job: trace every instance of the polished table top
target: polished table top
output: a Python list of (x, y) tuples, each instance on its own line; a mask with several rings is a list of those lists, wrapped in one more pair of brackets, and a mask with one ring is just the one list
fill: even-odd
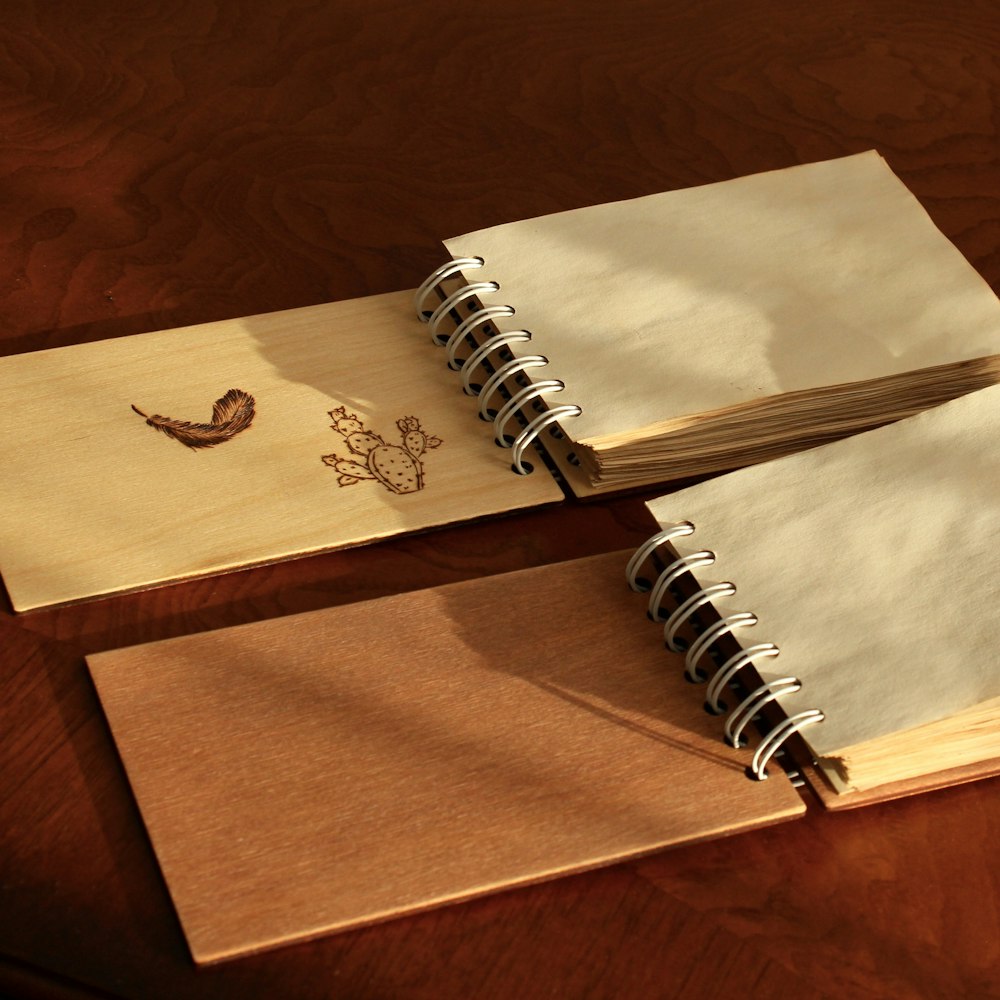
[[(244, 0), (69, 4), (16, 1), (4, 11), (0, 68), (0, 334), (7, 354), (413, 287), (443, 256), (439, 238), (515, 219), (877, 148), (994, 288), (1000, 288), (1000, 9), (993, 0), (753, 0), (449, 3), (439, 0), (257, 4)], [(919, 997), (1000, 996), (1000, 785), (995, 779), (834, 816), (811, 807), (806, 819), (199, 970), (192, 963), (82, 658), (90, 652), (630, 546), (649, 533), (640, 496), (549, 509), (62, 609), (0, 617), (0, 994), (18, 997), (618, 997), (748, 995)]]

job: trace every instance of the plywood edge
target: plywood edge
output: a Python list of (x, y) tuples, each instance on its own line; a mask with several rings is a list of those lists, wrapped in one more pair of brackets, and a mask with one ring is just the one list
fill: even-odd
[(852, 790), (838, 792), (816, 764), (804, 764), (800, 766), (800, 772), (810, 788), (825, 808), (832, 811), (851, 809), (933, 791), (944, 788), (1000, 775), (1000, 757), (986, 761), (945, 770), (919, 777), (885, 784), (874, 788), (861, 791)]

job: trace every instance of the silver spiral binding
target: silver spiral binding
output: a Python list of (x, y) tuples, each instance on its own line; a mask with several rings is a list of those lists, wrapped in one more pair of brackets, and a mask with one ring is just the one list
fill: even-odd
[(448, 367), (453, 370), (459, 370), (462, 366), (455, 357), (457, 351), (467, 334), (483, 323), (495, 318), (513, 316), (515, 311), (512, 307), (505, 305), (499, 305), (480, 309), (463, 321), (445, 343)]
[[(638, 577), (639, 570), (660, 545), (694, 533), (695, 527), (689, 520), (668, 525), (639, 546), (626, 566), (626, 580), (633, 591), (651, 590), (648, 605), (649, 617), (662, 622), (661, 605), (671, 585), (685, 573), (715, 563), (715, 554), (707, 549), (676, 557), (648, 588)], [(724, 726), (725, 740), (735, 747), (741, 746), (744, 731), (766, 704), (802, 689), (801, 681), (793, 677), (782, 677), (757, 685), (730, 713)], [(742, 647), (719, 666), (710, 679), (706, 691), (706, 709), (714, 713), (725, 711), (721, 697), (743, 668), (780, 655), (780, 649), (772, 642)], [(808, 709), (786, 717), (764, 735), (752, 758), (747, 774), (760, 781), (767, 778), (767, 764), (789, 738), (809, 726), (824, 721), (824, 713), (817, 709)], [(719, 617), (693, 640), (685, 655), (685, 676), (692, 681), (702, 680), (698, 665), (721, 638), (739, 629), (758, 625), (758, 617), (749, 611)], [(676, 638), (678, 631), (699, 609), (716, 598), (729, 597), (736, 593), (736, 586), (728, 581), (703, 586), (675, 608), (664, 623), (664, 641), (671, 652), (684, 652), (686, 646)]]
[[(458, 323), (455, 330), (447, 337), (439, 332), (440, 324), (458, 305), (482, 292), (497, 292), (501, 286), (495, 281), (474, 282), (463, 286), (445, 297), (428, 316), (424, 315), (427, 299), (443, 282), (466, 268), (480, 268), (486, 265), (482, 257), (463, 257), (448, 262), (435, 269), (415, 291), (414, 302), (419, 320), (429, 323), (433, 343), (446, 348), (448, 368), (461, 372), (464, 392), (469, 395), (478, 395), (472, 387), (472, 373), (495, 349), (519, 341), (531, 341), (531, 334), (525, 330), (495, 334), (476, 347), (463, 363), (456, 356), (459, 347), (476, 328), (491, 320), (515, 315), (514, 307), (507, 305), (481, 306)], [(532, 400), (566, 388), (561, 380), (551, 379), (525, 385), (510, 395), (494, 417), (494, 432), (498, 445), (507, 446), (505, 427), (512, 416), (519, 414), (525, 426), (511, 443), (513, 469), (520, 474), (527, 474), (532, 469), (523, 462), (524, 452), (543, 430), (560, 420), (581, 415), (582, 409), (575, 405), (563, 405), (543, 412), (529, 420), (521, 408)], [(547, 365), (549, 360), (539, 354), (513, 358), (494, 368), (479, 392), (479, 417), (489, 419), (490, 400), (507, 379), (528, 369)]]
[(720, 697), (725, 688), (739, 672), (745, 666), (753, 664), (762, 659), (776, 657), (781, 652), (777, 646), (771, 643), (762, 643), (742, 649), (723, 664), (713, 676), (706, 690), (706, 704), (714, 714), (722, 711)]
[(670, 615), (664, 627), (664, 642), (672, 652), (682, 652), (685, 648), (676, 642), (676, 634), (685, 621), (701, 607), (710, 602), (713, 598), (730, 596), (736, 593), (736, 586), (730, 582), (723, 582), (706, 587), (698, 591), (686, 600)]
[(418, 319), (422, 322), (428, 322), (429, 317), (424, 314), (424, 306), (427, 298), (443, 281), (466, 268), (481, 268), (485, 263), (482, 258), (466, 258), (454, 259), (438, 267), (426, 278), (416, 290), (414, 296), (414, 305)]
[(679, 558), (669, 565), (659, 576), (651, 589), (647, 607), (647, 612), (652, 621), (661, 622), (665, 620), (661, 610), (662, 601), (670, 586), (681, 576), (688, 571), (714, 564), (716, 558), (714, 552), (703, 550)]
[(729, 715), (724, 726), (724, 737), (730, 745), (737, 748), (741, 746), (742, 732), (764, 706), (784, 694), (793, 693), (801, 689), (801, 682), (795, 677), (784, 677), (763, 684), (754, 689)]
[(811, 709), (796, 714), (783, 720), (768, 733), (757, 748), (749, 768), (750, 773), (758, 780), (767, 779), (766, 765), (771, 758), (790, 737), (805, 727), (823, 721), (825, 717), (823, 712), (816, 709)]
[(484, 420), (493, 419), (488, 415), (489, 403), (491, 398), (506, 378), (527, 368), (542, 367), (548, 365), (548, 359), (539, 355), (530, 355), (521, 357), (516, 357), (497, 368), (484, 385), (479, 395), (479, 417)]
[[(716, 622), (693, 642), (685, 657), (686, 674), (689, 680), (694, 681), (701, 679), (698, 670), (698, 664), (701, 658), (708, 650), (710, 646), (724, 635), (733, 633), (734, 629), (756, 625), (758, 621), (757, 616), (748, 612), (742, 612), (725, 617)], [(712, 696), (712, 686), (709, 690), (709, 701), (713, 706), (713, 710), (717, 710), (717, 696)], [(713, 686), (723, 671), (719, 670), (712, 680)], [(727, 682), (721, 680), (720, 685)]]
[(428, 321), (431, 331), (432, 342), (442, 347), (449, 339), (438, 334), (438, 328), (441, 322), (450, 311), (465, 300), (485, 291), (493, 292), (499, 290), (499, 284), (491, 281), (473, 283), (460, 288), (443, 300), (433, 312)]
[(522, 458), (524, 451), (537, 435), (549, 425), (566, 417), (571, 417), (579, 416), (582, 412), (580, 407), (572, 404), (555, 407), (543, 413), (530, 422), (519, 434), (511, 446), (511, 453), (513, 468), (520, 474), (527, 474), (530, 470), (525, 468), (522, 462)]
[(642, 565), (660, 545), (668, 542), (674, 538), (690, 535), (694, 532), (694, 525), (686, 521), (670, 525), (653, 535), (642, 544), (630, 558), (626, 567), (626, 579), (629, 586), (633, 591), (639, 592), (645, 589), (638, 581), (638, 572)]
[(517, 392), (501, 407), (493, 421), (494, 437), (497, 444), (503, 446), (507, 446), (504, 433), (506, 425), (510, 418), (517, 410), (532, 400), (548, 393), (558, 392), (565, 389), (565, 384), (560, 380), (541, 380), (524, 387)]
[(466, 395), (475, 396), (479, 393), (472, 388), (471, 379), (473, 371), (496, 349), (514, 342), (526, 342), (531, 340), (531, 335), (526, 331), (515, 331), (496, 335), (483, 342), (466, 360), (461, 367), (461, 372), (463, 383), (463, 390)]

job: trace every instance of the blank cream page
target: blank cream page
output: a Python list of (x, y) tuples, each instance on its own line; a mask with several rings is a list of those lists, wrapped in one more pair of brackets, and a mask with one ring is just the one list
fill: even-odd
[(718, 478), (654, 501), (649, 507), (661, 523), (690, 519), (696, 529), (679, 551), (713, 550), (718, 563), (699, 574), (699, 581), (733, 581), (738, 594), (715, 604), (720, 613), (754, 611), (760, 623), (737, 633), (741, 643), (774, 642), (782, 652), (760, 672), (768, 679), (794, 674), (804, 683), (801, 692), (780, 699), (787, 713), (819, 707), (827, 720), (804, 731), (815, 752), (826, 755), (867, 739), (941, 718), (1000, 694), (1000, 662), (997, 657), (1000, 593), (1000, 387), (991, 387), (894, 424), (825, 446)]
[(499, 324), (503, 330), (529, 329), (534, 342), (515, 345), (516, 353), (542, 353), (551, 363), (533, 376), (562, 379), (567, 387), (558, 402), (579, 404), (584, 412), (566, 428), (580, 443), (775, 394), (883, 376), (1000, 352), (1000, 304), (987, 284), (934, 225), (923, 208), (875, 151), (848, 157), (497, 226), (445, 241), (452, 256), (482, 256), (486, 265), (463, 272), (469, 281), (496, 281), (501, 289), (482, 295), (483, 305), (510, 304), (517, 314)]

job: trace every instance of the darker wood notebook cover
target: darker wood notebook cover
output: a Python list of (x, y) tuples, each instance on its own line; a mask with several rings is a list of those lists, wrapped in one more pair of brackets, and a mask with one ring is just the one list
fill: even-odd
[(725, 835), (800, 815), (804, 805), (783, 774), (758, 784), (744, 777), (745, 755), (720, 741), (718, 719), (708, 715), (643, 614), (643, 598), (628, 591), (622, 574), (627, 555), (617, 553), (94, 655), (87, 660), (194, 957), (204, 963), (620, 860), (672, 845)]

